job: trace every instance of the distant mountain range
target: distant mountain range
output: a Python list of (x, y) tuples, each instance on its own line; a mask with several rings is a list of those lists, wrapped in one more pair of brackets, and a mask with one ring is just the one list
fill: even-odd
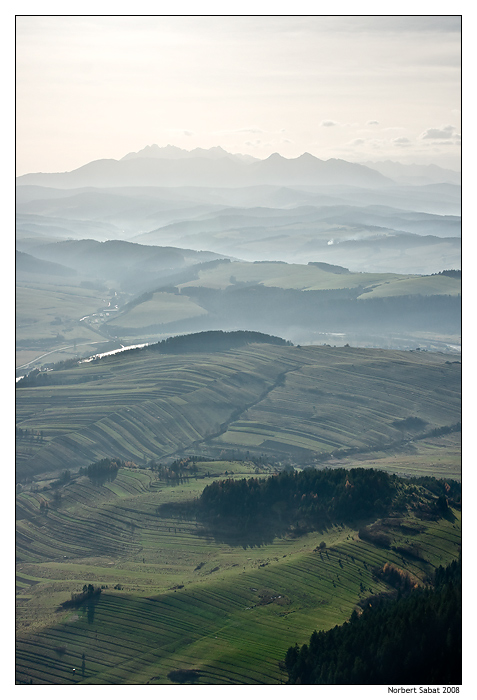
[(423, 185), (445, 183), (461, 185), (461, 173), (432, 164), (427, 165), (407, 164), (387, 160), (379, 162), (366, 162), (362, 164), (375, 170), (399, 184), (418, 185)]
[(377, 188), (394, 184), (391, 180), (375, 170), (359, 164), (337, 159), (323, 160), (306, 153), (297, 158), (288, 159), (276, 153), (263, 160), (250, 161), (242, 156), (229, 154), (221, 149), (210, 149), (204, 153), (202, 148), (189, 152), (169, 146), (164, 149), (152, 146), (134, 154), (129, 154), (121, 160), (108, 159), (96, 160), (70, 172), (60, 173), (36, 173), (20, 176), (16, 181), (21, 185), (38, 185), (58, 188), (101, 187), (154, 186), (180, 187), (187, 186), (214, 187), (242, 187), (262, 185), (303, 186), (343, 185), (370, 188)]
[(226, 157), (242, 162), (253, 162), (259, 160), (250, 155), (242, 154), (230, 154), (219, 146), (208, 149), (198, 148), (188, 151), (169, 144), (164, 147), (160, 147), (156, 144), (152, 144), (137, 152), (130, 152), (120, 160), (129, 160), (137, 158), (153, 158), (178, 159), (182, 159), (202, 157), (214, 160)]
[[(291, 160), (274, 153), (263, 161), (227, 152), (220, 147), (187, 151), (171, 145), (160, 147), (154, 144), (118, 160), (97, 160), (68, 173), (30, 174), (19, 177), (16, 200), (16, 230), (18, 250), (36, 256), (35, 247), (67, 239), (106, 241), (129, 241), (151, 247), (147, 252), (154, 264), (146, 270), (151, 279), (165, 263), (164, 250), (160, 260), (154, 256), (154, 246), (167, 246), (205, 252), (207, 257), (231, 257), (246, 260), (280, 260), (301, 264), (315, 260), (363, 271), (428, 274), (452, 267), (460, 268), (460, 222), (461, 190), (457, 173), (433, 166), (409, 166), (389, 161), (367, 165), (332, 159), (323, 161), (307, 153)], [(76, 268), (78, 251), (75, 247), (72, 259), (52, 258), (52, 262)], [(124, 268), (121, 279), (133, 277), (135, 285), (145, 283), (132, 260), (134, 272), (131, 277)], [(97, 255), (107, 254), (101, 273), (106, 275), (111, 248), (97, 248)], [(173, 268), (199, 262), (176, 259)], [(85, 266), (96, 269), (99, 259)]]
[(119, 160), (105, 159), (93, 161), (70, 172), (58, 173), (30, 173), (17, 178), (18, 184), (67, 189), (85, 187), (128, 187), (149, 186), (181, 187), (188, 186), (211, 187), (242, 187), (262, 185), (289, 186), (349, 186), (365, 188), (375, 188), (393, 184), (410, 185), (424, 185), (444, 183), (459, 185), (461, 178), (460, 173), (433, 165), (407, 165), (391, 161), (354, 163), (339, 159), (322, 160), (306, 152), (297, 158), (287, 159), (276, 152), (262, 161), (247, 154), (229, 153), (219, 146), (206, 149), (198, 148), (188, 151), (169, 144), (163, 148), (153, 143), (137, 152), (130, 152)]

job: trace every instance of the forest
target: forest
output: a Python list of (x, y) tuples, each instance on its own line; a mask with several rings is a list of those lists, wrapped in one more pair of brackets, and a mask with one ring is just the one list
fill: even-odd
[(367, 605), (361, 614), (354, 610), (349, 621), (327, 631), (313, 632), (308, 644), (291, 646), (287, 651), (284, 663), (290, 684), (384, 685), (439, 684), (460, 684), (462, 680), (462, 626), (461, 559), (452, 562), (448, 567), (437, 567), (433, 584), (426, 587), (415, 587), (395, 600), (378, 599)]
[(459, 332), (461, 300), (458, 296), (408, 294), (366, 298), (358, 298), (365, 290), (361, 287), (323, 290), (311, 290), (283, 289), (261, 285), (234, 285), (222, 290), (191, 286), (186, 288), (188, 296), (208, 311), (211, 317), (224, 324), (231, 318), (238, 324), (247, 322), (247, 326), (260, 322), (262, 328), (270, 332), (280, 327), (284, 335), (286, 326), (307, 325), (317, 328), (324, 327), (329, 330), (335, 328), (361, 329), (365, 328), (416, 329), (441, 330), (445, 328), (447, 332)]
[[(392, 474), (370, 468), (336, 469), (306, 469), (300, 472), (285, 470), (266, 479), (253, 478), (236, 480), (230, 478), (214, 482), (205, 487), (199, 499), (198, 517), (214, 529), (231, 529), (243, 533), (249, 531), (255, 534), (272, 530), (300, 534), (328, 527), (337, 522), (350, 524), (362, 519), (370, 520), (393, 512), (397, 514), (402, 513), (412, 501), (416, 509), (436, 518), (447, 510), (449, 503), (460, 503), (460, 484), (431, 478), (406, 481)], [(424, 498), (422, 492), (414, 503), (413, 498), (418, 492), (418, 486), (424, 486), (431, 498)], [(382, 534), (376, 537), (371, 534), (367, 538), (388, 543)], [(365, 540), (367, 532), (362, 527), (359, 534)]]

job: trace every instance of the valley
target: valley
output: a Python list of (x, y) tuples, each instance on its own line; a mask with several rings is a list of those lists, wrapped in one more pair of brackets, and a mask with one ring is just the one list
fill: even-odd
[(312, 157), (253, 159), (206, 148), (195, 152), (152, 147), (117, 160), (98, 160), (71, 172), (26, 174), (17, 180), (16, 304), (16, 684), (69, 685), (273, 685), (300, 682), (299, 657), (315, 637), (369, 619), (368, 613), (434, 590), (461, 557), (461, 270), (459, 177), (446, 170), (370, 166)]

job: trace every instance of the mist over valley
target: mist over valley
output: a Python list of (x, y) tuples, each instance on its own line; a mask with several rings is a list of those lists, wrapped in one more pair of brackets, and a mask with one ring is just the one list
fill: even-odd
[(161, 686), (161, 693), (177, 694), (177, 686), (207, 686), (322, 685), (330, 700), (355, 692), (439, 692), (459, 693), (462, 682), (462, 408), (461, 15), (92, 15), (16, 15), (15, 452), (15, 685)]
[[(116, 345), (157, 341), (170, 334), (212, 329), (264, 331), (302, 344), (321, 343), (454, 351), (460, 344), (460, 279), (437, 273), (460, 269), (460, 188), (452, 171), (414, 167), (419, 185), (397, 182), (370, 167), (334, 160), (325, 162), (311, 156), (290, 160), (277, 155), (266, 162), (230, 154), (222, 149), (189, 150), (152, 146), (113, 162), (97, 161), (72, 173), (24, 175), (18, 178), (17, 213), (18, 356), (20, 368), (40, 366), (46, 352), (49, 361), (96, 352)], [(211, 166), (223, 170), (220, 187), (206, 183)], [(226, 168), (238, 168), (244, 175), (239, 188)], [(56, 294), (58, 312), (42, 314), (43, 309)], [(319, 172), (326, 172), (327, 184), (316, 185)], [(170, 186), (157, 186), (157, 173), (170, 182)], [(186, 184), (177, 185), (177, 164)], [(121, 171), (125, 164), (134, 163), (135, 171)], [(435, 183), (435, 172), (449, 181)], [(98, 187), (98, 171), (107, 179)], [(404, 171), (412, 181), (412, 167)]]

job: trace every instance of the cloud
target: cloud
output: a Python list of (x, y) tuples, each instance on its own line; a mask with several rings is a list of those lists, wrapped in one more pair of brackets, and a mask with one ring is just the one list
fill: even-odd
[(348, 142), (347, 146), (358, 146), (362, 145), (366, 143), (366, 140), (361, 138), (358, 138)]
[(189, 136), (193, 136), (194, 134), (195, 133), (187, 129), (181, 128), (169, 128), (167, 131), (170, 133), (175, 134)]
[(446, 140), (453, 136), (455, 131), (455, 127), (451, 125), (447, 125), (445, 126), (430, 128), (425, 131), (420, 135), (420, 139), (424, 140), (435, 139), (442, 139)]
[(366, 122), (366, 125), (377, 125), (380, 123), (376, 120), (370, 120)]
[(242, 128), (235, 131), (234, 133), (242, 133), (261, 134), (265, 132), (261, 129), (257, 127), (245, 127), (247, 128)]
[(411, 142), (408, 138), (404, 137), (399, 137), (392, 140), (392, 144), (396, 146), (403, 147), (410, 146)]
[(327, 127), (339, 126), (339, 123), (332, 120), (323, 120), (320, 125), (320, 126)]

